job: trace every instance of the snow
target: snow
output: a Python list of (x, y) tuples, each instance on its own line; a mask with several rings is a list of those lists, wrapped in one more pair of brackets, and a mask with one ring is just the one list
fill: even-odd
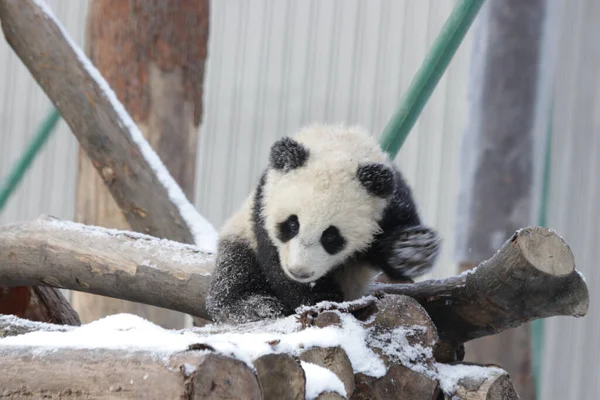
[(446, 393), (454, 393), (457, 389), (458, 382), (462, 379), (468, 378), (472, 380), (478, 380), (482, 381), (494, 375), (505, 373), (502, 369), (495, 367), (484, 367), (473, 365), (452, 365), (437, 363), (435, 365), (438, 372), (436, 377), (440, 384), (440, 388)]
[(381, 349), (393, 362), (398, 362), (420, 373), (426, 373), (427, 368), (424, 363), (433, 356), (431, 347), (425, 347), (418, 343), (413, 345), (410, 344), (408, 338), (415, 335), (419, 331), (425, 332), (426, 328), (421, 326), (412, 326), (410, 327), (399, 327), (387, 332), (370, 332), (368, 339), (369, 344), (373, 347)]
[(319, 394), (326, 392), (336, 392), (343, 396), (347, 395), (344, 385), (337, 375), (330, 370), (312, 363), (301, 361), (301, 365), (305, 373), (306, 379), (306, 392), (305, 396), (306, 400), (311, 400), (317, 398)]
[(36, 5), (54, 22), (79, 59), (82, 65), (96, 82), (106, 98), (120, 118), (119, 124), (127, 129), (134, 143), (138, 145), (141, 153), (153, 170), (158, 179), (165, 188), (172, 203), (177, 207), (182, 218), (191, 232), (195, 243), (200, 249), (212, 253), (216, 253), (217, 243), (217, 233), (213, 226), (203, 217), (199, 214), (195, 208), (188, 200), (178, 184), (174, 180), (158, 156), (146, 140), (106, 80), (72, 39), (67, 31), (56, 17), (44, 0), (33, 0)]
[[(313, 347), (342, 347), (349, 357), (354, 373), (360, 373), (377, 378), (384, 376), (387, 370), (381, 358), (366, 345), (378, 348), (393, 361), (400, 362), (405, 366), (439, 381), (441, 389), (447, 394), (452, 394), (456, 389), (458, 382), (464, 378), (479, 380), (503, 372), (500, 368), (468, 365), (449, 365), (437, 363), (427, 365), (426, 360), (432, 358), (432, 349), (419, 344), (410, 344), (409, 338), (425, 328), (420, 326), (399, 327), (388, 333), (375, 332), (365, 327), (350, 314), (334, 311), (340, 316), (341, 326), (301, 328), (301, 324), (294, 315), (284, 318), (235, 326), (213, 325), (183, 330), (167, 330), (138, 316), (127, 314), (112, 315), (79, 327), (59, 327), (55, 325), (24, 321), (14, 317), (0, 317), (0, 321), (5, 321), (16, 324), (26, 324), (42, 330), (0, 339), (0, 347), (29, 347), (36, 356), (62, 348), (87, 349), (111, 349), (125, 352), (150, 351), (156, 359), (167, 361), (171, 354), (188, 350), (193, 344), (196, 349), (199, 344), (206, 345), (199, 352), (214, 352), (243, 361), (254, 370), (253, 361), (263, 355), (271, 353), (286, 353), (296, 356)], [(311, 399), (323, 392), (336, 392), (345, 396), (345, 388), (337, 376), (328, 370), (310, 363), (301, 362), (307, 378), (307, 399)], [(183, 373), (190, 374), (195, 370), (195, 365), (185, 364)]]
[[(206, 264), (215, 254), (205, 252), (196, 246), (159, 238), (136, 232), (112, 229), (96, 226), (92, 226), (69, 221), (54, 219), (49, 219), (43, 221), (50, 229), (71, 231), (72, 232), (94, 237), (125, 237), (134, 240), (123, 241), (121, 245), (145, 250), (157, 257), (163, 257), (180, 264), (195, 266)], [(143, 260), (141, 264), (151, 268), (158, 268), (151, 260)], [(210, 275), (208, 272), (203, 275)]]

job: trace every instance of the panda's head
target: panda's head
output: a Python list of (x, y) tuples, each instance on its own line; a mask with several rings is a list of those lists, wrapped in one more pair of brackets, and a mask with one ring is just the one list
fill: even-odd
[(281, 266), (288, 277), (296, 281), (306, 283), (317, 280), (357, 253), (367, 248), (376, 234), (380, 232), (379, 222), (395, 188), (394, 170), (390, 160), (373, 137), (359, 129), (333, 126), (313, 125), (302, 130), (291, 137), (285, 137), (277, 141), (271, 148), (270, 161), (263, 190), (263, 202), (262, 215), (268, 235), (278, 250)]

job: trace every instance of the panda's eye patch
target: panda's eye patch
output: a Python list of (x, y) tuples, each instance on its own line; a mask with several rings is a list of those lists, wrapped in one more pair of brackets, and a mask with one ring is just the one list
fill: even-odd
[(278, 224), (278, 238), (284, 243), (290, 240), (298, 234), (299, 228), (300, 226), (298, 218), (296, 215), (291, 215), (283, 222)]
[(334, 226), (330, 226), (325, 230), (323, 232), (320, 240), (323, 247), (329, 254), (335, 254), (339, 252), (344, 248), (345, 244), (345, 239), (341, 235), (338, 228)]

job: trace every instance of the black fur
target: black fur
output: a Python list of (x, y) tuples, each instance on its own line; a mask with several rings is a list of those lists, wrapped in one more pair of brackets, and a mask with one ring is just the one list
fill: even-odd
[[(266, 176), (266, 171), (261, 178), (256, 191), (252, 213), (253, 228), (258, 246), (255, 253), (248, 243), (232, 240), (222, 240), (219, 246), (215, 269), (206, 302), (209, 314), (216, 322), (244, 322), (290, 315), (300, 305), (310, 305), (326, 300), (337, 302), (344, 301), (342, 291), (331, 273), (310, 284), (299, 283), (288, 278), (282, 270), (277, 249), (269, 239), (261, 212), (263, 207), (263, 192)], [(375, 237), (368, 250), (352, 255), (353, 259), (366, 262), (379, 268), (395, 280), (415, 277), (431, 269), (439, 251), (440, 241), (434, 229), (422, 226), (410, 190), (398, 170), (393, 170), (393, 194), (379, 224), (383, 231)], [(383, 185), (370, 185), (379, 194), (385, 192), (383, 186), (390, 186), (386, 176)], [(379, 177), (371, 175), (367, 182), (376, 182)], [(378, 168), (366, 169), (372, 175)]]
[(373, 195), (385, 198), (391, 195), (394, 190), (394, 172), (385, 165), (377, 163), (369, 163), (360, 165), (357, 171), (357, 176), (369, 193)]
[(323, 233), (320, 240), (321, 244), (326, 251), (330, 254), (335, 254), (343, 250), (346, 244), (346, 240), (344, 238), (340, 233), (338, 228), (334, 226), (329, 226)]
[(273, 168), (278, 170), (282, 170), (285, 172), (301, 167), (306, 163), (309, 155), (309, 151), (303, 145), (288, 137), (284, 137), (272, 145), (270, 153), (270, 163)]
[(389, 277), (402, 280), (413, 278), (428, 272), (432, 267), (439, 253), (441, 241), (436, 231), (431, 228), (422, 225), (413, 199), (412, 192), (399, 171), (394, 170), (395, 180), (394, 191), (390, 201), (379, 224), (383, 232), (376, 236), (365, 254), (366, 259), (383, 270)]

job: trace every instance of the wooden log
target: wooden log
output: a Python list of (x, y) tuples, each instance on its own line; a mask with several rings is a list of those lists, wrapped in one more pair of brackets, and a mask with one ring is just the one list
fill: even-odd
[(493, 335), (535, 319), (561, 315), (579, 317), (586, 315), (589, 304), (589, 293), (583, 277), (576, 271), (573, 255), (568, 245), (554, 232), (545, 228), (531, 227), (517, 231), (492, 258), (482, 263), (474, 270), (443, 280), (421, 282), (413, 284), (374, 284), (372, 288), (388, 293), (403, 294), (414, 298), (422, 304), (437, 327), (440, 339), (457, 345), (483, 336)]
[(60, 325), (49, 323), (45, 323), (34, 321), (26, 320), (13, 315), (0, 315), (0, 338), (19, 335), (31, 332), (40, 331), (60, 331), (64, 332), (73, 329), (73, 327), (66, 325)]
[(121, 233), (101, 228), (69, 223), (49, 217), (42, 217), (30, 223), (8, 225), (0, 232), (0, 283), (7, 286), (42, 285), (81, 291), (133, 301), (179, 311), (204, 318), (208, 318), (205, 308), (204, 299), (213, 265), (212, 257), (192, 246), (154, 238), (134, 233)]
[(425, 375), (414, 371), (402, 365), (395, 364), (390, 366), (385, 376), (377, 379), (361, 374), (357, 374), (356, 379), (356, 388), (350, 400), (374, 400), (395, 399), (428, 400), (438, 400), (441, 395), (439, 384), (433, 379)]
[[(139, 146), (143, 137), (130, 116), (101, 76), (82, 51), (67, 39), (66, 33), (36, 0), (0, 0), (0, 20), (5, 37), (10, 45), (59, 111), (100, 175), (133, 230), (183, 243), (194, 243), (194, 235), (202, 235), (202, 228), (190, 223), (191, 218), (200, 225), (213, 229), (194, 209), (164, 166), (160, 161), (150, 146)], [(212, 231), (205, 236), (212, 237)]]
[[(325, 347), (327, 348), (315, 347), (304, 352), (299, 356), (300, 360), (314, 364), (330, 370), (341, 380), (344, 385), (346, 391), (347, 397), (351, 396), (354, 390), (354, 374), (351, 362), (346, 353), (341, 347)], [(336, 393), (332, 394), (323, 394), (324, 398), (334, 396), (339, 396), (339, 394)]]
[(493, 366), (487, 366), (470, 363), (454, 364), (454, 366), (469, 365), (474, 365), (487, 370), (484, 374), (479, 373), (465, 376), (459, 379), (453, 392), (445, 394), (445, 399), (450, 400), (517, 400), (520, 398), (508, 373), (500, 368)]
[(18, 347), (2, 346), (0, 350), (0, 396), (9, 399), (26, 398), (30, 399), (53, 398), (137, 399), (142, 398), (165, 399), (263, 399), (257, 377), (248, 366), (239, 360), (210, 353), (191, 351), (171, 355), (165, 359), (153, 353), (140, 351), (125, 353), (121, 350), (59, 349), (47, 352), (40, 358), (37, 348), (29, 347)]
[[(65, 222), (47, 216), (34, 221), (10, 225), (0, 230), (0, 281), (4, 286), (45, 285), (100, 294), (176, 310), (207, 319), (204, 300), (214, 261), (213, 257), (193, 247), (127, 232), (116, 232)], [(587, 313), (589, 302), (587, 286), (581, 275), (576, 271), (572, 254), (568, 246), (557, 234), (545, 228), (528, 228), (519, 231), (489, 260), (481, 264), (475, 271), (446, 279), (407, 284), (375, 284), (373, 290), (409, 296), (418, 301), (433, 321), (440, 339), (456, 345), (478, 337), (494, 334), (534, 319), (559, 315), (580, 317)]]
[[(86, 37), (86, 53), (114, 90), (116, 95), (187, 197), (194, 199), (197, 143), (202, 114), (203, 82), (209, 26), (209, 4), (207, 0), (137, 0), (125, 2), (117, 0), (89, 1)], [(97, 156), (80, 151), (76, 203), (76, 222), (118, 229), (131, 229), (107, 187), (105, 177), (99, 175), (90, 160)], [(186, 320), (183, 314), (142, 304), (79, 292), (73, 292), (70, 301), (86, 323), (114, 313), (130, 313), (138, 315), (166, 328), (183, 328)], [(111, 179), (121, 179), (117, 171)], [(91, 151), (98, 152), (99, 148), (95, 147)], [(153, 213), (161, 210), (148, 210)]]
[(277, 354), (268, 354), (260, 357), (253, 362), (262, 390), (263, 395), (265, 399), (298, 400), (305, 398), (306, 384), (306, 379), (304, 371), (299, 361), (292, 356), (284, 353)]
[(80, 325), (81, 322), (77, 313), (58, 289), (52, 287), (42, 286), (30, 286), (0, 287), (0, 315), (12, 315), (34, 321), (46, 322), (69, 325)]

